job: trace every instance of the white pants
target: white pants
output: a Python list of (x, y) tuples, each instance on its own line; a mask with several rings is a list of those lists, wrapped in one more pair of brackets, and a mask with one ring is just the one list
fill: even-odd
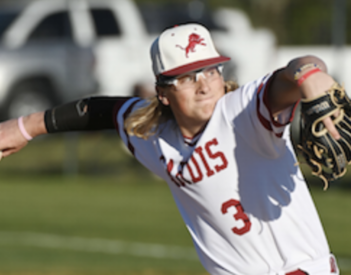
[(338, 268), (336, 260), (333, 254), (331, 254), (324, 257), (320, 258), (316, 260), (303, 262), (298, 265), (297, 266), (285, 271), (279, 272), (273, 272), (269, 275), (301, 275), (305, 273), (305, 274), (312, 275), (338, 275), (339, 273), (339, 268)]

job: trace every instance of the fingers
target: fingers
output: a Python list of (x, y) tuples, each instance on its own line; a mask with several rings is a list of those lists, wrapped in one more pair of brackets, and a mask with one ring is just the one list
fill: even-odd
[(0, 161), (3, 158), (7, 157), (19, 151), (24, 147), (26, 146), (27, 142), (23, 142), (19, 143), (13, 144), (9, 146), (2, 146), (3, 149), (0, 150)]
[(12, 148), (8, 148), (1, 151), (1, 154), (2, 158), (5, 158), (17, 152), (23, 148), (25, 146), (18, 146), (20, 147)]
[(332, 120), (331, 117), (326, 117), (328, 118), (323, 119), (323, 122), (325, 126), (334, 139), (338, 140), (341, 137)]

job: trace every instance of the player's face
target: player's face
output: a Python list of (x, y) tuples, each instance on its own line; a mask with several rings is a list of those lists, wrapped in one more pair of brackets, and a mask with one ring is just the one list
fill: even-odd
[(200, 130), (210, 118), (217, 102), (224, 94), (224, 81), (219, 69), (216, 67), (212, 67), (197, 73), (191, 73), (183, 75), (177, 78), (169, 88), (160, 90), (159, 97), (164, 105), (169, 105), (183, 133), (188, 135), (195, 134)]

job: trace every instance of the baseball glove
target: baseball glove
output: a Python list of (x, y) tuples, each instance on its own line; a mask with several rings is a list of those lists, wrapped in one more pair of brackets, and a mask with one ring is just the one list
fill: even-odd
[[(324, 190), (328, 188), (329, 182), (337, 179), (341, 177), (346, 173), (347, 165), (351, 163), (351, 102), (343, 87), (335, 82), (330, 89), (324, 94), (317, 98), (310, 100), (301, 100), (301, 122), (300, 142), (297, 147), (301, 150), (302, 155), (312, 170), (312, 174), (319, 177), (323, 180), (325, 185)], [(336, 128), (339, 131), (341, 138), (337, 140), (333, 138), (326, 128), (322, 120), (330, 115)]]

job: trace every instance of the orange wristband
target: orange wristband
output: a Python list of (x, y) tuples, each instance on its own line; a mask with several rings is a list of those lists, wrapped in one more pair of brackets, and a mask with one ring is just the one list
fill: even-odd
[(314, 68), (314, 69), (309, 71), (301, 76), (297, 81), (297, 85), (300, 86), (301, 86), (301, 85), (307, 78), (313, 74), (322, 71), (318, 68)]

